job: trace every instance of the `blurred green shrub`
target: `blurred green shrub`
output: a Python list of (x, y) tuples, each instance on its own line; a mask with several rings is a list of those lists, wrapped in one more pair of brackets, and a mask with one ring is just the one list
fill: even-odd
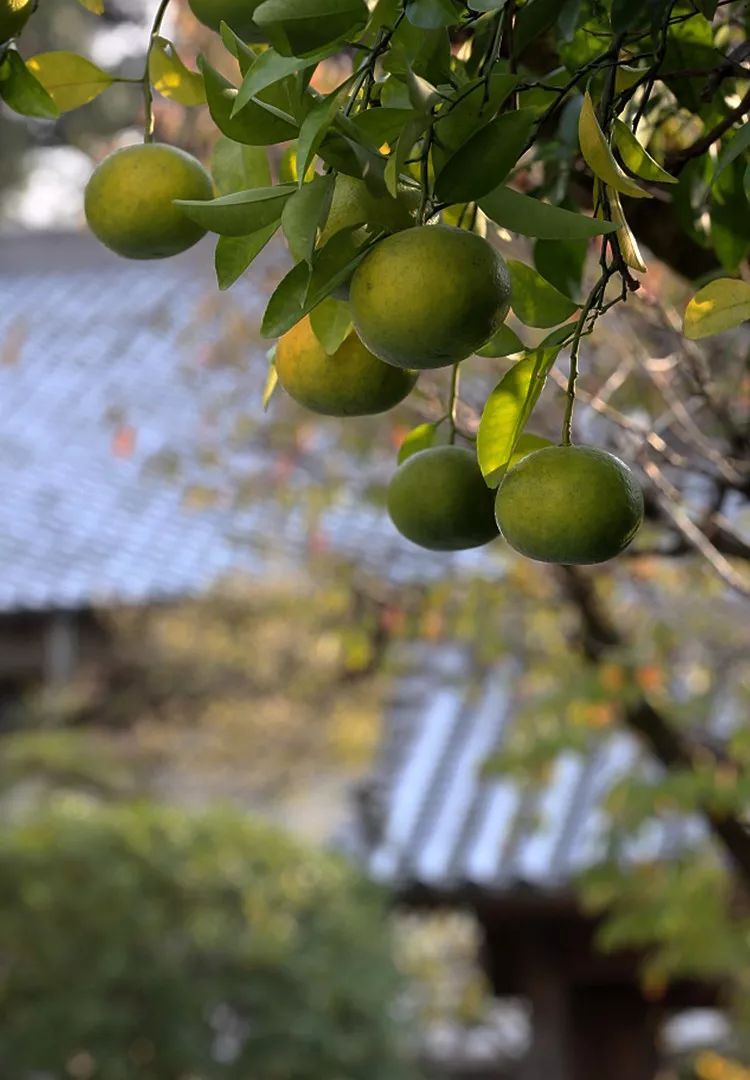
[(276, 830), (229, 809), (193, 814), (152, 804), (106, 806), (70, 796), (51, 805), (43, 814), (11, 824), (0, 835), (0, 1076), (5, 1080), (45, 1077), (104, 1080), (400, 1080), (410, 1075), (400, 1057), (393, 1008), (400, 986), (391, 963), (381, 895), (336, 857), (304, 848)]

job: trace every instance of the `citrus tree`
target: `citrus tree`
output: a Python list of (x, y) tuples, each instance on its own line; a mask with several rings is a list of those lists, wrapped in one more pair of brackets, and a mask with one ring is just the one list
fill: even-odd
[[(749, 318), (750, 79), (747, 5), (740, 0), (408, 0), (191, 0), (192, 13), (224, 44), (223, 63), (188, 66), (162, 31), (168, 0), (156, 9), (141, 79), (144, 144), (116, 151), (96, 168), (85, 196), (91, 231), (114, 251), (131, 258), (161, 258), (185, 250), (207, 232), (215, 233), (217, 286), (230, 289), (278, 232), (293, 263), (271, 294), (260, 329), (271, 347), (265, 402), (279, 385), (312, 412), (351, 418), (386, 411), (445, 368), (441, 405), (405, 436), (387, 498), (396, 528), (428, 550), (452, 550), (486, 544), (499, 534), (529, 559), (562, 566), (555, 579), (576, 614), (575, 641), (595, 704), (621, 678), (618, 716), (643, 738), (669, 772), (678, 806), (701, 811), (746, 886), (750, 884), (750, 836), (744, 820), (746, 745), (736, 738), (716, 746), (682, 723), (631, 660), (637, 646), (617, 620), (617, 604), (577, 565), (648, 555), (679, 561), (697, 551), (736, 603), (750, 593), (746, 574), (737, 566), (750, 552), (723, 509), (746, 501), (750, 488), (743, 348), (717, 338), (715, 354), (727, 367), (712, 371), (696, 340), (736, 328)], [(2, 0), (0, 94), (7, 105), (25, 115), (50, 118), (92, 100), (122, 78), (71, 52), (26, 55), (20, 34), (34, 4)], [(657, 369), (648, 376), (666, 403), (667, 420), (652, 421), (651, 390), (637, 385), (633, 409), (617, 410), (608, 399), (624, 378), (613, 347), (610, 369), (593, 348), (598, 324), (642, 334), (626, 313), (646, 312), (650, 337), (666, 343), (701, 411), (694, 415)], [(210, 171), (180, 149), (154, 140), (158, 95), (191, 107), (206, 105), (218, 133)], [(582, 400), (624, 430), (648, 484), (645, 508), (652, 532), (632, 546), (645, 512), (642, 488), (628, 464), (599, 446), (578, 445)], [(677, 322), (650, 282), (666, 266), (690, 281), (691, 298)], [(683, 903), (681, 958), (694, 949), (694, 911), (679, 867), (655, 891)], [(481, 401), (461, 390), (465, 361), (475, 353), (503, 374)], [(682, 491), (696, 475), (710, 490), (699, 516), (687, 508)], [(612, 877), (591, 887), (599, 897), (626, 898)], [(694, 882), (698, 894), (718, 897), (711, 874)], [(595, 369), (604, 379), (597, 393), (580, 378)], [(563, 391), (550, 406), (547, 382)], [(555, 411), (553, 439), (545, 424), (550, 408)]]

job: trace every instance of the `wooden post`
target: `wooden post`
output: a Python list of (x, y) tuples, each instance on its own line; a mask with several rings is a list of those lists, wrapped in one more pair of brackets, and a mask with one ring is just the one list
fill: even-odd
[[(527, 943), (523, 953), (520, 971), (524, 993), (532, 1008), (532, 1038), (530, 1050), (520, 1070), (519, 1080), (578, 1080), (573, 1070), (573, 1045), (570, 1025), (569, 990), (563, 967), (553, 948), (541, 941), (537, 943)], [(607, 1074), (603, 1073), (596, 1080), (602, 1080)]]
[(654, 1080), (659, 1066), (656, 1040), (658, 1017), (658, 1011), (655, 1006), (644, 1000), (637, 987), (631, 984), (576, 987), (571, 992), (571, 1022), (575, 1080)]

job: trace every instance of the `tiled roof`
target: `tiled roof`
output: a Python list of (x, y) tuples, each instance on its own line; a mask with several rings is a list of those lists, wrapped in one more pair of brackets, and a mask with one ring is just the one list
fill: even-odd
[[(564, 751), (556, 760), (549, 780), (537, 788), (508, 774), (482, 776), (482, 766), (492, 753), (502, 749), (519, 718), (515, 705), (515, 669), (511, 663), (499, 667), (487, 678), (479, 696), (465, 685), (466, 658), (460, 650), (432, 650), (423, 665), (400, 683), (380, 769), (359, 794), (362, 800), (358, 855), (374, 878), (407, 892), (415, 887), (448, 897), (471, 890), (502, 894), (526, 887), (550, 893), (565, 891), (577, 874), (601, 860), (610, 831), (605, 799), (616, 783), (631, 773), (646, 778), (656, 767), (635, 739), (623, 731), (598, 739), (587, 756)], [(625, 843), (620, 853), (628, 861), (659, 859), (706, 835), (700, 819), (664, 816)]]
[[(248, 343), (246, 366), (206, 363), (221, 321), (237, 313), (256, 326), (268, 291), (269, 254), (230, 294), (218, 295), (212, 276), (210, 247), (203, 244), (179, 258), (157, 263), (133, 263), (118, 259), (85, 236), (34, 236), (0, 240), (0, 611), (70, 608), (109, 603), (136, 603), (203, 592), (228, 572), (268, 569), (269, 549), (299, 560), (309, 532), (304, 518), (268, 499), (235, 510), (231, 502), (188, 510), (182, 484), (147, 467), (158, 455), (200, 442), (213, 422), (212, 437), (221, 441), (241, 412), (261, 411), (257, 384), (263, 379), (264, 347), (256, 338)], [(496, 573), (498, 565), (481, 554), (426, 559), (396, 534), (383, 511), (364, 502), (353, 484), (321, 519), (319, 532), (332, 546), (353, 554), (366, 567), (400, 579), (436, 575), (481, 565)], [(245, 479), (267, 471), (271, 452), (251, 440), (236, 463)], [(206, 419), (216, 401), (222, 403), (218, 418)], [(304, 475), (295, 475), (288, 483), (304, 483)]]

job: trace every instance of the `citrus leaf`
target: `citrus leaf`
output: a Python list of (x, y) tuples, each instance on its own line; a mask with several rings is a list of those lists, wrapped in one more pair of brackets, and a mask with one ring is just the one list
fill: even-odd
[(280, 56), (275, 50), (269, 48), (258, 56), (248, 70), (239, 89), (232, 110), (233, 116), (263, 90), (287, 77), (315, 66), (318, 62), (305, 58)]
[(104, 4), (103, 0), (77, 0), (87, 10), (96, 15), (102, 15), (104, 12)]
[(352, 325), (351, 314), (348, 303), (328, 296), (310, 312), (311, 325), (315, 335), (322, 345), (327, 355), (332, 356), (339, 348), (352, 331)]
[(274, 187), (258, 188), (233, 193), (211, 200), (174, 200), (174, 204), (180, 207), (187, 216), (205, 229), (227, 236), (245, 236), (280, 220), (285, 202), (289, 199), (295, 190), (292, 185), (279, 185)]
[(617, 148), (625, 164), (630, 171), (646, 180), (667, 183), (679, 183), (678, 179), (662, 168), (659, 164), (640, 143), (629, 127), (619, 118), (614, 121), (613, 132)]
[(459, 22), (459, 15), (452, 0), (407, 0), (406, 9), (406, 17), (413, 26), (422, 29), (436, 29), (453, 26)]
[(688, 304), (684, 319), (684, 333), (687, 338), (696, 340), (737, 327), (750, 318), (750, 283), (738, 279), (722, 278), (711, 282), (698, 291)]
[(266, 309), (261, 328), (261, 334), (265, 337), (279, 337), (293, 326), (349, 278), (371, 247), (374, 240), (358, 247), (352, 236), (352, 230), (342, 230), (334, 235), (321, 250), (315, 253), (312, 268), (305, 262), (298, 263), (284, 278), (272, 296)]
[(637, 198), (649, 198), (650, 194), (626, 174), (616, 160), (600, 126), (596, 116), (590, 93), (586, 91), (580, 113), (578, 131), (581, 150), (584, 158), (594, 175), (621, 193)]
[(397, 459), (398, 465), (404, 462), (407, 458), (416, 453), (433, 446), (437, 435), (437, 425), (433, 423), (423, 423), (408, 432), (399, 448)]
[(22, 115), (46, 119), (53, 119), (59, 116), (59, 109), (52, 98), (41, 84), (29, 70), (18, 52), (9, 48), (0, 66), (0, 96), (11, 109)]
[(529, 135), (536, 121), (535, 110), (521, 109), (502, 114), (477, 132), (450, 158), (437, 177), (436, 192), (439, 199), (451, 203), (464, 202), (479, 199), (488, 194), (502, 182), (516, 163), (526, 147)]
[(518, 260), (510, 259), (507, 262), (512, 284), (512, 309), (517, 318), (527, 326), (544, 328), (556, 326), (569, 318), (577, 308), (576, 304), (558, 290), (534, 270)]
[(553, 241), (542, 239), (535, 242), (533, 254), (535, 268), (544, 278), (556, 287), (564, 294), (573, 298), (579, 295), (589, 244), (584, 240)]
[(163, 96), (186, 106), (192, 106), (204, 104), (206, 100), (203, 78), (198, 72), (189, 70), (178, 54), (173, 44), (166, 38), (156, 36), (149, 52), (149, 77), (154, 88)]
[(246, 44), (226, 22), (221, 20), (219, 31), (223, 43), (228, 52), (237, 60), (241, 75), (244, 77), (259, 55), (250, 45)]
[(510, 328), (503, 324), (496, 333), (481, 349), (477, 350), (476, 355), (491, 358), (511, 356), (525, 351), (525, 347), (519, 338)]
[(353, 34), (365, 26), (369, 13), (364, 0), (264, 0), (254, 12), (254, 21), (264, 29), (278, 52), (286, 56), (308, 56)]
[(305, 118), (300, 129), (297, 144), (297, 171), (300, 187), (303, 183), (305, 175), (322, 141), (332, 125), (343, 98), (357, 76), (353, 75), (329, 95), (316, 103)]
[(750, 148), (750, 123), (745, 123), (729, 142), (725, 144), (717, 158), (711, 183), (715, 181), (725, 169)]
[(646, 273), (648, 268), (641, 254), (637, 240), (626, 220), (618, 192), (607, 186), (606, 190), (609, 203), (611, 219), (618, 224), (617, 238), (621, 254), (626, 265), (642, 273)]
[(543, 389), (547, 376), (559, 354), (559, 347), (541, 348), (529, 353), (508, 371), (487, 399), (478, 431), (477, 444), (478, 461), (485, 480), (490, 487), (497, 487), (505, 474), (524, 428)]
[(649, 16), (651, 6), (651, 0), (612, 0), (611, 23), (612, 28), (615, 33), (623, 33)]
[(273, 395), (279, 383), (278, 374), (275, 361), (276, 353), (276, 345), (268, 351), (269, 366), (263, 390), (262, 399), (262, 406), (264, 411), (267, 411)]
[(520, 193), (509, 187), (501, 187), (479, 200), (479, 205), (484, 214), (497, 224), (521, 235), (543, 239), (585, 239), (615, 231), (617, 226), (610, 222), (598, 220), (545, 203), (540, 200)]
[(414, 116), (404, 126), (395, 150), (390, 156), (385, 168), (384, 178), (388, 192), (393, 198), (397, 197), (399, 189), (401, 172), (410, 156), (416, 142), (424, 134), (426, 121), (423, 116)]
[(70, 111), (84, 105), (93, 100), (113, 83), (113, 77), (85, 58), (71, 52), (57, 51), (38, 54), (28, 59), (26, 65), (28, 69), (49, 94), (60, 112)]
[(264, 337), (273, 338), (280, 337), (299, 321), (305, 313), (303, 309), (310, 278), (310, 267), (303, 261), (293, 267), (281, 281), (272, 295), (266, 308), (261, 326), (261, 333)]
[(272, 223), (246, 236), (219, 236), (215, 252), (215, 269), (219, 290), (226, 290), (238, 280), (274, 235), (278, 227), (278, 221)]
[(204, 78), (206, 97), (212, 120), (222, 133), (234, 141), (248, 145), (265, 146), (292, 139), (297, 135), (298, 127), (293, 117), (287, 114), (280, 116), (270, 111), (268, 106), (286, 103), (282, 85), (277, 83), (263, 92), (261, 97), (248, 103), (235, 117), (231, 114), (238, 91), (201, 56), (199, 66)]
[(272, 183), (271, 173), (267, 153), (264, 147), (249, 146), (235, 142), (221, 134), (214, 145), (211, 164), (211, 171), (216, 189), (219, 195), (225, 195), (255, 187), (270, 187)]
[(335, 184), (334, 173), (317, 177), (297, 190), (284, 207), (282, 215), (282, 227), (292, 256), (298, 261), (302, 260), (311, 263), (318, 229), (325, 220), (331, 205)]

